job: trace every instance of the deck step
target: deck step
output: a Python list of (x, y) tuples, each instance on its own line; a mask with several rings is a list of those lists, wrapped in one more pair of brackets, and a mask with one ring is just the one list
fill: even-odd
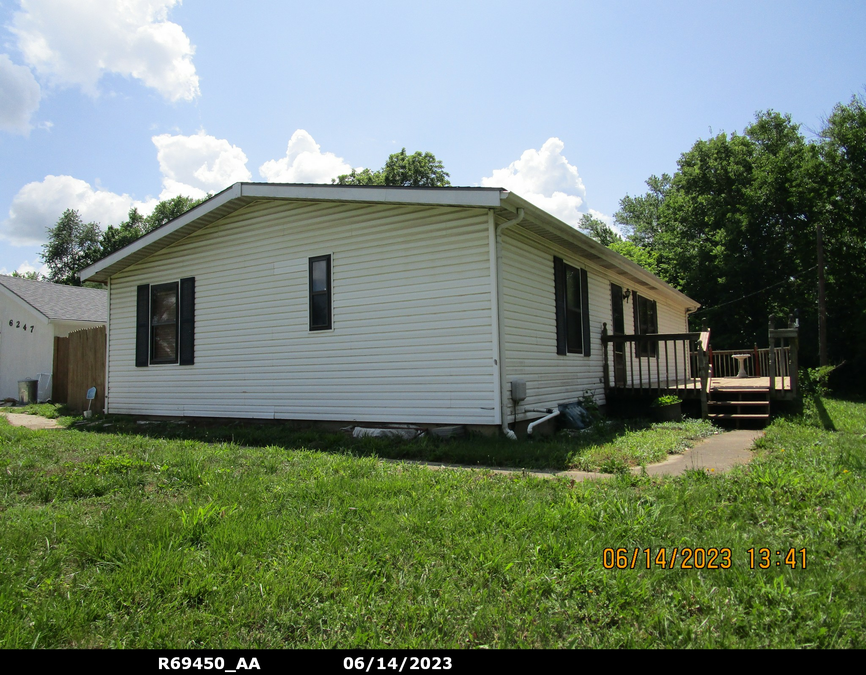
[(713, 388), (709, 390), (711, 394), (727, 395), (728, 394), (758, 394), (769, 395), (769, 389), (763, 388)]
[(770, 405), (770, 401), (752, 400), (742, 400), (738, 401), (722, 400), (709, 400), (707, 405), (714, 406), (758, 406), (767, 407)]
[(711, 419), (726, 420), (769, 420), (769, 414), (753, 414), (731, 413), (708, 413), (708, 417)]

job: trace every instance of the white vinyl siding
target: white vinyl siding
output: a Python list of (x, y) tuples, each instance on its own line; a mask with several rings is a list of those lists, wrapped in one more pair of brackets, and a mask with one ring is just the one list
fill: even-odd
[[(515, 228), (505, 232), (503, 239), (503, 304), (505, 308), (505, 362), (507, 382), (520, 378), (527, 382), (527, 397), (517, 408), (517, 420), (539, 418), (543, 413), (527, 411), (554, 408), (559, 404), (575, 401), (589, 391), (598, 403), (604, 403), (602, 329), (604, 322), (612, 332), (611, 282), (631, 289), (632, 284), (610, 271), (591, 265), (561, 249), (555, 250), (528, 233)], [(561, 257), (567, 265), (587, 270), (589, 305), (591, 356), (576, 354), (558, 355), (556, 347), (556, 318), (553, 256)], [(643, 295), (657, 300), (659, 332), (682, 332), (688, 329), (683, 308), (667, 303), (651, 292), (643, 291)], [(626, 334), (634, 333), (632, 301), (623, 303)], [(513, 420), (513, 404), (509, 398), (508, 407), (509, 420)]]
[[(112, 413), (382, 422), (495, 424), (498, 399), (494, 386), (494, 360), (487, 213), (485, 209), (359, 204), (261, 201), (237, 211), (112, 278), (111, 288), (109, 409)], [(164, 284), (185, 277), (196, 277), (195, 364), (135, 367), (135, 301), (137, 284)], [(332, 329), (309, 331), (309, 258), (332, 255)]]

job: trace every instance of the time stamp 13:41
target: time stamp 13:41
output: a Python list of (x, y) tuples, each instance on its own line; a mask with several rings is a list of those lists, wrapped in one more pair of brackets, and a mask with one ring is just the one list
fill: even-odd
[[(656, 568), (665, 569), (730, 569), (734, 563), (734, 557), (731, 548), (715, 548), (661, 547), (659, 548), (605, 548), (602, 555), (602, 564), (605, 569), (648, 569)], [(748, 563), (750, 569), (765, 569), (787, 567), (794, 569), (806, 569), (807, 561), (807, 553), (806, 548), (797, 549), (749, 548), (743, 556), (743, 560)]]

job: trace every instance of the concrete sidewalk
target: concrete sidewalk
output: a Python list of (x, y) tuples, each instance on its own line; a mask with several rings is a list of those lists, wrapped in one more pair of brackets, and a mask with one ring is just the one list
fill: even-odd
[(63, 428), (55, 420), (36, 415), (23, 414), (7, 412), (0, 410), (0, 414), (4, 415), (12, 426), (18, 426), (36, 430), (45, 429), (56, 429)]
[[(664, 462), (646, 466), (647, 474), (652, 476), (663, 475), (680, 475), (689, 470), (705, 470), (712, 473), (722, 473), (739, 464), (749, 463), (753, 455), (751, 449), (755, 441), (764, 435), (763, 430), (737, 430), (718, 434), (702, 440), (682, 454), (670, 455)], [(419, 464), (435, 470), (442, 469), (469, 469), (484, 470), (503, 475), (530, 475), (542, 478), (562, 477), (579, 482), (589, 480), (612, 478), (614, 474), (578, 471), (545, 471), (462, 465), (444, 463), (403, 460), (384, 460)], [(631, 472), (639, 475), (642, 467), (633, 467)]]

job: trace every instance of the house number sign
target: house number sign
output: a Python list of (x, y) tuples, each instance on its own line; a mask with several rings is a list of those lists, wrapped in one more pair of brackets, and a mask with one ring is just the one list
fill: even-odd
[(27, 332), (33, 333), (34, 326), (35, 325), (31, 324), (28, 329), (28, 326), (25, 322), (22, 326), (21, 320), (18, 321), (11, 319), (9, 321), (9, 326), (12, 327), (21, 329)]

